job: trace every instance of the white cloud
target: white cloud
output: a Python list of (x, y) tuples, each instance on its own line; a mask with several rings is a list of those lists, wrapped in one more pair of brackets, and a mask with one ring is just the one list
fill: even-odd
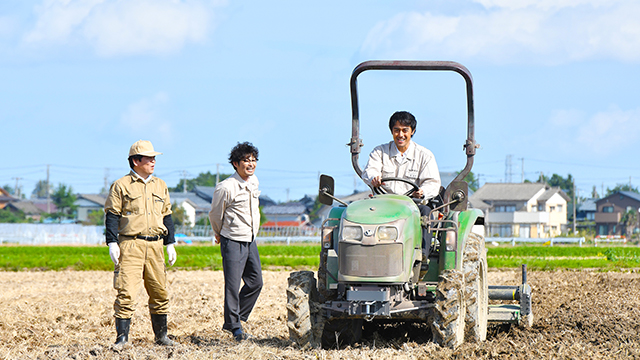
[(167, 140), (172, 139), (172, 128), (171, 123), (162, 116), (165, 104), (169, 101), (168, 95), (162, 91), (149, 98), (144, 98), (128, 106), (128, 107), (121, 117), (120, 124), (124, 127), (125, 131), (132, 133), (136, 133), (147, 136), (158, 137)]
[(24, 42), (31, 45), (88, 44), (99, 54), (105, 56), (125, 55), (147, 53), (168, 53), (177, 51), (187, 43), (199, 43), (205, 41), (212, 24), (212, 9), (222, 3), (201, 0), (45, 0), (42, 4), (35, 8), (37, 19), (35, 26), (24, 37)]
[(640, 6), (640, 2), (630, 0), (476, 0), (485, 8), (475, 8), (457, 16), (410, 12), (398, 14), (376, 25), (369, 33), (360, 51), (367, 57), (380, 58), (474, 58), (500, 64), (519, 62), (529, 62), (547, 64), (555, 64), (581, 60), (609, 58), (631, 62), (640, 61)]
[(594, 154), (603, 155), (608, 155), (618, 153), (622, 150), (626, 149), (630, 151), (635, 151), (635, 147), (640, 141), (640, 108), (626, 111), (613, 107), (607, 111), (601, 112), (594, 115), (583, 124), (578, 127), (576, 140), (581, 147), (587, 149)]

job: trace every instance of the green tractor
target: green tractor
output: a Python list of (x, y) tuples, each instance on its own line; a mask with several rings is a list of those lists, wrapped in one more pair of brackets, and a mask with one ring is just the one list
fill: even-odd
[[(356, 66), (351, 77), (352, 133), (350, 145), (353, 167), (358, 175), (363, 176), (358, 161), (362, 141), (359, 137), (359, 119), (357, 89), (357, 76), (366, 70), (400, 70), (453, 71), (461, 75), (466, 82), (468, 117), (467, 137), (464, 147), (467, 158), (466, 166), (439, 196), (430, 202), (431, 214), (422, 217), (415, 200), (403, 194), (385, 194), (373, 188), (375, 196), (347, 204), (334, 197), (334, 180), (325, 174), (320, 177), (319, 201), (330, 206), (336, 201), (341, 205), (332, 208), (322, 226), (320, 261), (317, 278), (312, 270), (292, 272), (288, 280), (287, 296), (288, 326), (291, 340), (303, 348), (320, 346), (327, 348), (355, 343), (361, 339), (363, 328), (368, 322), (421, 322), (429, 324), (435, 342), (443, 347), (456, 348), (465, 341), (480, 342), (486, 340), (488, 322), (509, 323), (530, 327), (534, 319), (531, 310), (531, 288), (526, 282), (526, 264), (522, 271), (522, 286), (488, 286), (487, 281), (487, 264), (484, 237), (484, 217), (480, 210), (468, 208), (468, 185), (463, 179), (471, 170), (475, 153), (472, 75), (463, 65), (453, 62), (411, 61), (368, 61)], [(423, 226), (432, 232), (433, 238), (428, 258), (423, 258), (422, 245)], [(407, 181), (399, 178), (387, 178), (382, 181)], [(510, 301), (501, 304), (497, 300)]]

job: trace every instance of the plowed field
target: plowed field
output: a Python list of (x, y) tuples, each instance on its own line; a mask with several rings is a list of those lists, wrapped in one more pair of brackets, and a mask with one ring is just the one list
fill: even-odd
[[(351, 348), (328, 350), (300, 350), (288, 340), (286, 324), (286, 288), (288, 271), (264, 271), (265, 286), (255, 309), (245, 328), (255, 338), (240, 344), (235, 343), (229, 334), (221, 330), (223, 319), (223, 277), (220, 271), (173, 271), (169, 273), (172, 312), (169, 316), (169, 332), (179, 344), (171, 349), (152, 344), (153, 336), (146, 306), (146, 294), (140, 293), (137, 312), (131, 322), (130, 345), (117, 352), (111, 346), (115, 338), (112, 304), (115, 296), (111, 272), (34, 272), (0, 273), (0, 359), (282, 359), (420, 359), (424, 358), (453, 359), (479, 358), (484, 359), (614, 359), (640, 358), (640, 274), (623, 272), (605, 273), (586, 271), (529, 272), (528, 280), (533, 289), (534, 327), (528, 330), (503, 325), (490, 327), (487, 341), (479, 345), (466, 344), (455, 351), (438, 347), (429, 341), (431, 335), (427, 326), (407, 325), (369, 330), (369, 337)], [(518, 271), (489, 271), (490, 284), (518, 284), (521, 278)]]

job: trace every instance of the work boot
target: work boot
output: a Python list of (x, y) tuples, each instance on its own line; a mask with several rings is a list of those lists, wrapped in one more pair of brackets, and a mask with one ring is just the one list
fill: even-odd
[(117, 347), (121, 347), (128, 342), (128, 338), (130, 326), (131, 319), (125, 319), (115, 318), (115, 323), (117, 334), (117, 338), (115, 344)]
[(151, 314), (151, 320), (153, 329), (155, 336), (155, 343), (159, 345), (169, 346), (173, 346), (175, 343), (167, 337), (167, 314)]

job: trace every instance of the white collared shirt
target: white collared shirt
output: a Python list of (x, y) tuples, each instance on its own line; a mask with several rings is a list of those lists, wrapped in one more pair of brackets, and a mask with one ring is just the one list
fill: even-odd
[(237, 172), (231, 176), (218, 184), (214, 191), (209, 218), (214, 233), (235, 241), (250, 242), (254, 239), (258, 232), (260, 224), (260, 220), (259, 201), (260, 191), (258, 190), (259, 182), (255, 175), (251, 175), (246, 181), (239, 176)]
[[(415, 183), (422, 190), (426, 199), (430, 199), (434, 197), (439, 193), (441, 185), (440, 177), (435, 157), (431, 151), (411, 141), (407, 150), (403, 155), (396, 147), (395, 142), (391, 142), (377, 146), (371, 153), (367, 164), (362, 174), (362, 179), (371, 187), (371, 180), (376, 176), (381, 176), (381, 178), (394, 177), (403, 178)], [(396, 181), (389, 181), (383, 187), (389, 192), (399, 194), (403, 194), (410, 190), (411, 186), (402, 182)]]

